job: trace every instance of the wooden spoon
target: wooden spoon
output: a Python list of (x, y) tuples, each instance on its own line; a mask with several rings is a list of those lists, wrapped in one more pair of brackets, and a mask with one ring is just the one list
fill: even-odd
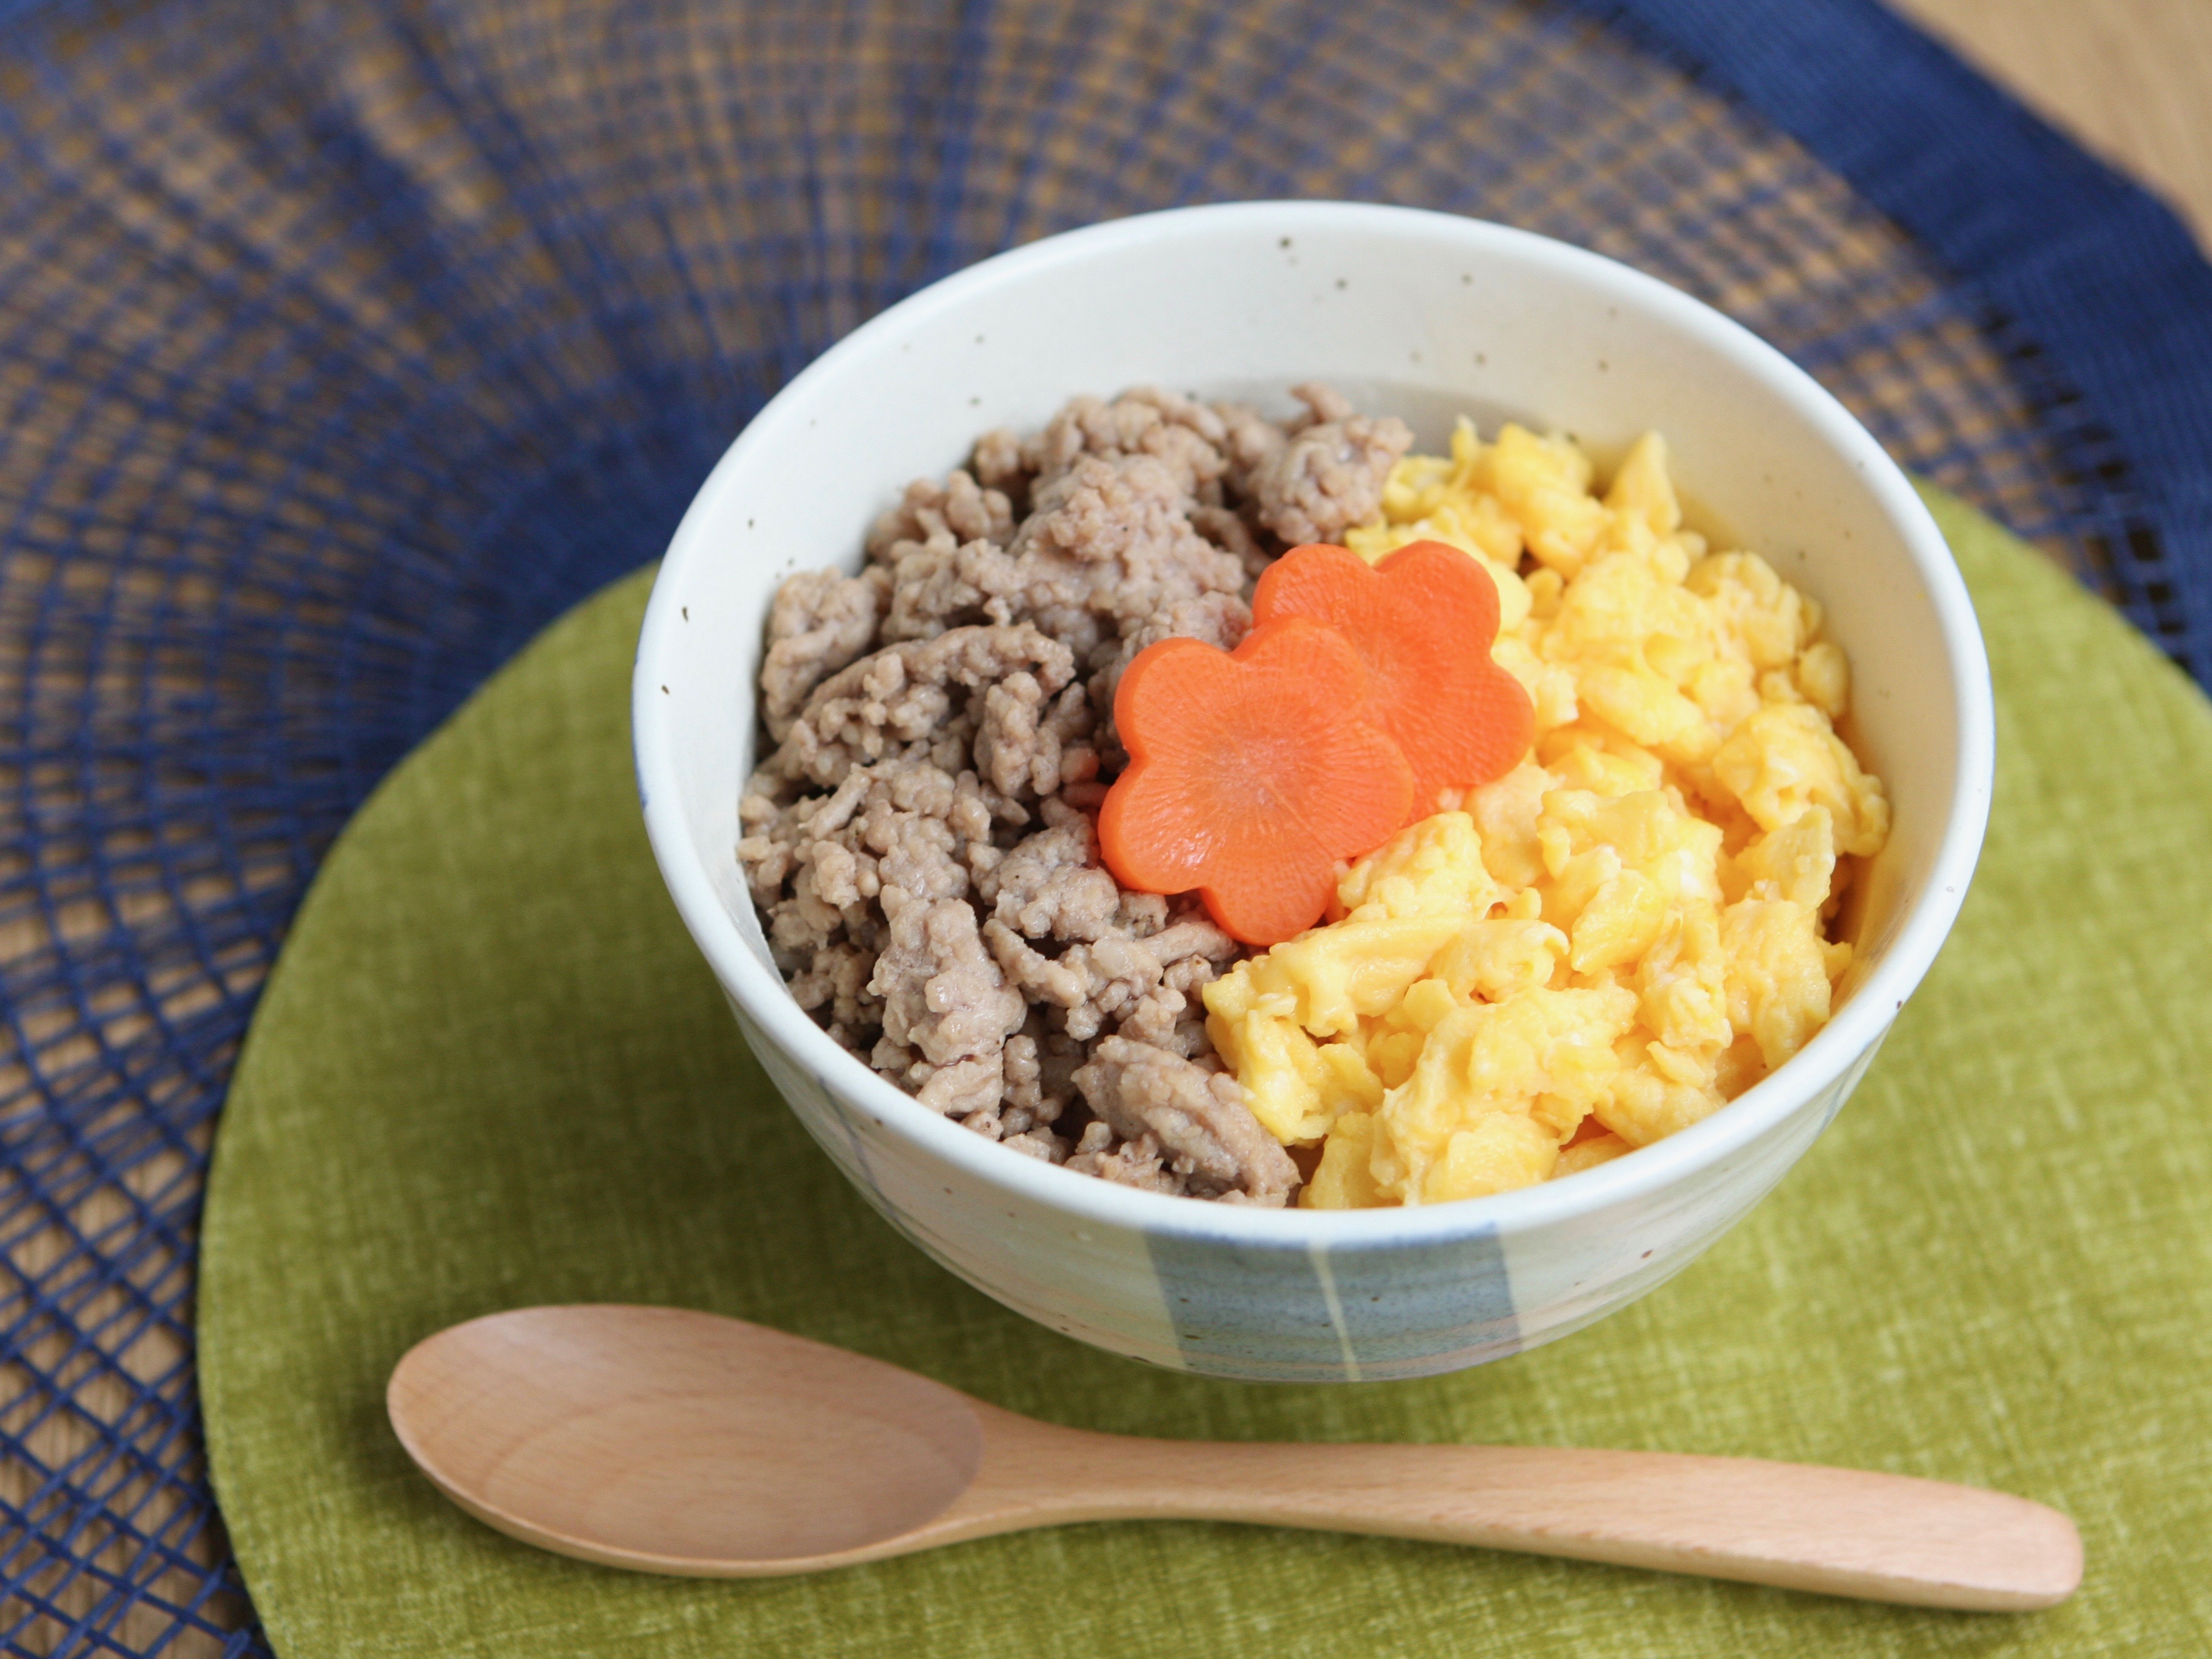
[(2080, 1538), (2064, 1515), (2018, 1497), (1898, 1475), (1731, 1458), (1622, 1451), (1429, 1444), (1283, 1444), (1167, 1441), (1098, 1433), (1029, 1420), (885, 1363), (733, 1319), (661, 1307), (586, 1305), (533, 1308), (485, 1316), (431, 1336), (402, 1358), (387, 1389), (388, 1414), (407, 1453), (459, 1507), (503, 1532), (546, 1549), (599, 1563), (668, 1574), (735, 1577), (816, 1571), (1020, 1528), (1085, 1521), (1161, 1517), (1240, 1522), (1390, 1535), (1593, 1560), (1915, 1605), (1995, 1611), (2050, 1607), (2073, 1592), (2082, 1571)]

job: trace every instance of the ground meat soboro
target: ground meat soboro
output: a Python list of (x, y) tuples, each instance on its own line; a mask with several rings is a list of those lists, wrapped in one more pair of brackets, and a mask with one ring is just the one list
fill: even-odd
[(1194, 903), (1122, 890), (1099, 863), (1094, 817), (1125, 758), (1110, 720), (1118, 678), (1139, 650), (1175, 635), (1232, 648), (1249, 629), (1251, 583), (1287, 545), (1333, 539), (1378, 514), (1384, 478), (1411, 442), (1401, 422), (1363, 418), (1325, 386), (1293, 388), (1306, 412), (1286, 422), (1152, 389), (1072, 401), (1037, 434), (990, 432), (945, 483), (916, 482), (873, 528), (859, 575), (810, 571), (786, 581), (771, 611), (760, 705), (771, 750), (746, 787), (738, 855), (793, 995), (836, 1040), (932, 1108), (1015, 1150), (1127, 1185), (1229, 1202), (1281, 1206), (1299, 1185), (1298, 1168), (1255, 1119), (1207, 1041), (1200, 991), (1243, 953)]

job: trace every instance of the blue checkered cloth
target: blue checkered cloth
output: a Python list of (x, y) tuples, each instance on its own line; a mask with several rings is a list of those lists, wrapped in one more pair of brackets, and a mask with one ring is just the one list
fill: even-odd
[(2175, 220), (1868, 0), (1434, 0), (811, 4), (690, 0), (0, 0), (0, 1647), (10, 1655), (264, 1652), (201, 1472), (190, 1320), (195, 1218), (211, 1129), (256, 995), (319, 855), (374, 782), (471, 689), (568, 605), (654, 555), (727, 440), (796, 368), (883, 305), (992, 251), (1089, 221), (1173, 204), (1267, 195), (1388, 199), (1495, 218), (1596, 248), (1698, 294), (1777, 343), (1841, 397), (1896, 455), (2069, 562), (2201, 678), (2212, 668), (2212, 275)]

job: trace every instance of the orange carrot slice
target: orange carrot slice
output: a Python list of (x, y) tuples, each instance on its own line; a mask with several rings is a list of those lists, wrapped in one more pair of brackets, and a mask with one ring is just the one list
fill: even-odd
[(1372, 568), (1344, 548), (1312, 544), (1291, 550), (1261, 574), (1254, 597), (1255, 623), (1265, 626), (1299, 616), (1327, 623), (1352, 643), (1368, 672), (1373, 702), (1369, 716), (1398, 743), (1416, 775), (1413, 817), (1436, 811), (1440, 791), (1478, 787), (1511, 769), (1528, 750), (1533, 736), (1533, 708), (1523, 686), (1490, 656), (1500, 617), (1496, 585), (1476, 561), (1447, 544), (1426, 540), (1396, 550)]
[(1255, 629), (1232, 653), (1188, 638), (1167, 639), (1141, 651), (1121, 676), (1115, 702), (1115, 723), (1131, 760), (1104, 799), (1097, 827), (1105, 865), (1124, 887), (1163, 894), (1197, 890), (1217, 923), (1241, 942), (1266, 947), (1303, 932), (1320, 919), (1334, 887), (1336, 861), (1368, 853), (1401, 827), (1413, 797), (1413, 775), (1396, 744), (1366, 715), (1370, 687), (1358, 653), (1334, 629), (1305, 618), (1291, 618)]

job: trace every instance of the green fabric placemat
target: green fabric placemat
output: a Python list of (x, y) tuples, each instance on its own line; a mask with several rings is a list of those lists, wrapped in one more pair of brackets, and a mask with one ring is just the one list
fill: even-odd
[[(328, 858), (263, 999), (224, 1115), (205, 1214), (198, 1325), (206, 1431), (221, 1506), (266, 1630), (282, 1656), (1111, 1656), (2200, 1654), (2212, 1620), (2212, 708), (2103, 606), (1983, 520), (1937, 501), (1986, 629), (1996, 678), (2000, 765), (1982, 872), (1949, 946), (1838, 1122), (1755, 1214), (1673, 1284), (1583, 1334), (1486, 1368), (1418, 1382), (1301, 1387), (1232, 1384), (1160, 1372), (1082, 1346), (1007, 1312), (934, 1267), (874, 1216), (806, 1139), (750, 1060), (659, 884), (641, 828), (627, 752), (627, 679), (647, 580), (631, 578), (572, 613), (477, 696), (380, 788)], [(535, 1553), (464, 1517), (411, 1470), (382, 1416), (384, 1380), (406, 1346), (441, 1327), (502, 1307), (580, 1299), (672, 1303), (729, 1312), (882, 1356), (1017, 1410), (1105, 1429), (1168, 1436), (1492, 1441), (1649, 1448), (1843, 1463), (2002, 1486), (2063, 1507), (2080, 1522), (2089, 1565), (2078, 1596), (2041, 1615), (1950, 1615), (1421, 1544), (1200, 1524), (1099, 1524), (1006, 1538), (812, 1578), (719, 1584), (632, 1577)]]

